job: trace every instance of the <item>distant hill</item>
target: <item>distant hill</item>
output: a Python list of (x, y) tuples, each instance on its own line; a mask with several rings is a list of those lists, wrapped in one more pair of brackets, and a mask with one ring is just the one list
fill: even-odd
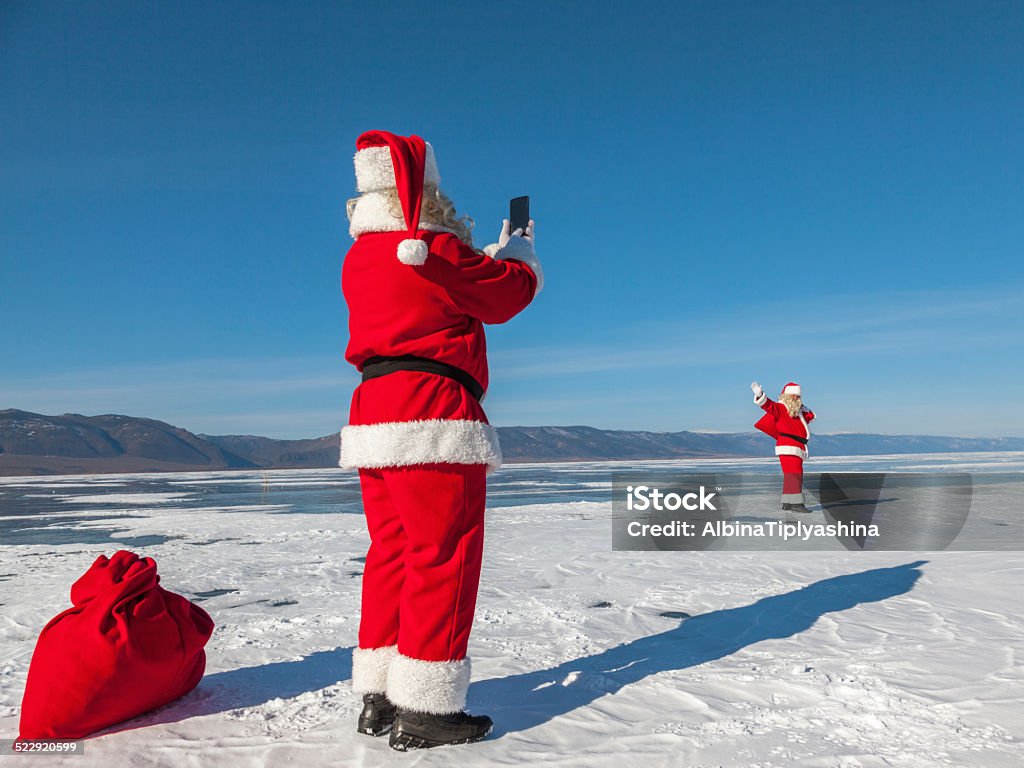
[[(305, 440), (279, 440), (257, 436), (228, 435), (224, 436), (197, 435), (160, 421), (120, 415), (86, 416), (74, 414), (48, 416), (11, 409), (0, 411), (0, 475), (25, 475), (214, 470), (252, 468), (320, 468), (337, 466), (339, 443), (337, 434)], [(533, 462), (772, 456), (771, 440), (759, 433), (650, 432), (646, 431), (603, 430), (585, 426), (498, 427), (503, 454), (507, 462)], [(932, 436), (897, 436), (870, 434), (814, 435), (811, 451), (818, 456), (999, 451), (1024, 451), (1024, 438), (967, 438)]]
[(75, 414), (49, 416), (9, 409), (0, 411), (0, 475), (80, 474), (87, 473), (164, 471), (184, 471), (202, 469), (253, 468), (257, 464), (187, 431), (156, 420), (118, 415), (86, 416)]
[[(625, 460), (715, 457), (760, 457), (773, 455), (773, 444), (768, 437), (758, 432), (731, 433), (623, 431), (619, 430), (603, 430), (585, 426), (551, 427), (498, 427), (503, 456), (510, 461)], [(820, 456), (875, 455), (917, 453), (1024, 451), (1024, 438), (967, 438), (932, 436), (895, 436), (866, 434), (813, 435), (811, 446), (812, 455)]]
[(233, 454), (242, 456), (262, 467), (284, 468), (327, 467), (337, 466), (339, 455), (339, 438), (338, 434), (317, 438), (293, 440), (282, 440), (250, 435), (234, 435), (218, 436), (200, 435), (201, 438)]

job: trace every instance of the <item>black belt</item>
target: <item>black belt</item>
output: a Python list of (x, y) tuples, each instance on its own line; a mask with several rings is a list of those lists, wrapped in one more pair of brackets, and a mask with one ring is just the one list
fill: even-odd
[(364, 362), (362, 370), (362, 382), (398, 371), (413, 371), (437, 374), (457, 381), (464, 386), (476, 400), (480, 401), (484, 393), (484, 389), (470, 374), (455, 366), (428, 358), (420, 357), (413, 355), (391, 356), (376, 356), (369, 358)]
[(808, 440), (805, 438), (797, 436), (792, 434), (779, 432), (780, 436), (789, 438), (795, 440), (800, 443), (804, 445), (808, 445)]

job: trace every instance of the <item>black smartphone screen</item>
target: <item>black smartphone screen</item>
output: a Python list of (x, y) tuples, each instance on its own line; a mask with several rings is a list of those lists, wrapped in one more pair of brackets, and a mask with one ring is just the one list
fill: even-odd
[(530, 218), (529, 203), (529, 196), (523, 196), (510, 199), (510, 232), (514, 232), (518, 227), (525, 231), (529, 223)]

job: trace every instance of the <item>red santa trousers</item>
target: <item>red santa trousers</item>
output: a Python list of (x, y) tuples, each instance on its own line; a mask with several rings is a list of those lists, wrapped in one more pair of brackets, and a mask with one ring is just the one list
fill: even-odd
[(353, 667), (353, 687), (360, 692), (385, 692), (397, 706), (441, 714), (463, 710), (471, 672), (467, 646), (474, 615), (482, 560), (487, 466), (437, 463), (359, 470), (365, 512), (371, 543), (364, 566), (359, 645)]
[(783, 474), (783, 486), (781, 500), (783, 504), (804, 504), (804, 498), (802, 490), (803, 468), (803, 460), (800, 456), (786, 455), (780, 455), (779, 458)]

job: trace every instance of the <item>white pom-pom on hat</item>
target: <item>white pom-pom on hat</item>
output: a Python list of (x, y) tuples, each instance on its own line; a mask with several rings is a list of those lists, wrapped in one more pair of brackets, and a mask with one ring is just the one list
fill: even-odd
[(425, 241), (418, 239), (405, 239), (398, 244), (397, 255), (398, 260), (404, 264), (411, 265), (421, 265), (426, 262), (428, 255), (428, 247)]

